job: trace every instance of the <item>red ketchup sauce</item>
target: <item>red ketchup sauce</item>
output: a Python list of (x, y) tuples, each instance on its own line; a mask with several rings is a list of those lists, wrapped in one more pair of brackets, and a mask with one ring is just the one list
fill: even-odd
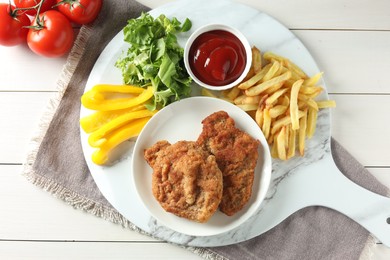
[(245, 68), (247, 59), (245, 49), (240, 40), (233, 34), (227, 31), (219, 30), (215, 30), (206, 32), (198, 36), (193, 43), (189, 51), (189, 61), (192, 72), (199, 80), (209, 85), (216, 86), (222, 86), (233, 82), (242, 74)]

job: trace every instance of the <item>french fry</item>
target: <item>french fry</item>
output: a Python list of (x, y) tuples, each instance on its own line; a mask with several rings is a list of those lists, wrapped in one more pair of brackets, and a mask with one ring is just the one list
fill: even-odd
[(235, 98), (239, 96), (241, 90), (237, 87), (239, 86), (236, 86), (234, 87), (228, 91), (225, 95), (226, 98), (233, 101)]
[(282, 63), (287, 60), (287, 59), (272, 52), (265, 52), (263, 56), (264, 59), (269, 61), (276, 60)]
[(265, 102), (266, 102), (266, 105), (270, 105), (275, 103), (279, 97), (283, 95), (283, 94), (287, 92), (288, 89), (284, 88), (285, 89), (281, 89), (275, 92), (269, 97), (267, 98)]
[(303, 102), (303, 104), (304, 104), (311, 107), (317, 111), (318, 111), (318, 106), (317, 102), (312, 99), (312, 98), (305, 96), (301, 94), (298, 94), (298, 100)]
[(311, 108), (308, 109), (307, 122), (307, 137), (311, 139), (314, 134), (316, 126), (317, 116), (317, 111), (315, 109)]
[(296, 131), (294, 130), (290, 127), (289, 142), (288, 141), (287, 155), (287, 159), (289, 159), (295, 156), (296, 144)]
[(262, 68), (262, 59), (260, 50), (256, 47), (252, 47), (252, 68), (253, 66), (254, 73), (258, 73)]
[(247, 96), (242, 100), (242, 104), (255, 104), (257, 106), (259, 103), (261, 99), (261, 96)]
[(305, 84), (305, 80), (301, 88), (300, 93), (302, 94), (309, 95), (314, 94), (318, 94), (322, 92), (323, 90), (323, 88), (318, 86), (310, 86)]
[(283, 126), (277, 137), (277, 150), (279, 159), (284, 160), (288, 159), (287, 158), (286, 154), (285, 141), (285, 131), (287, 130)]
[(238, 85), (238, 88), (244, 90), (249, 88), (253, 86), (261, 80), (263, 79), (263, 78), (267, 73), (270, 68), (271, 68), (272, 64), (269, 64), (267, 65), (252, 77), (242, 83)]
[(288, 71), (287, 72), (281, 75), (264, 82), (263, 82), (260, 84), (254, 86), (246, 90), (245, 89), (245, 94), (249, 96), (253, 96), (258, 95), (266, 90), (271, 87), (287, 80), (291, 77), (291, 73), (292, 72)]
[(280, 98), (278, 103), (276, 104), (278, 105), (289, 106), (290, 101), (289, 96), (286, 95), (284, 96), (281, 98)]
[[(284, 126), (288, 124), (291, 124), (291, 119), (290, 115), (287, 115), (273, 122), (273, 124), (271, 130), (271, 134), (275, 134), (278, 131)], [(298, 119), (304, 116), (304, 112), (299, 110), (298, 113)]]
[(263, 121), (262, 130), (266, 139), (268, 139), (270, 133), (271, 123), (271, 118), (269, 114), (269, 111), (266, 107), (263, 111)]
[(257, 111), (256, 109), (255, 120), (259, 127), (261, 127), (263, 123), (263, 108), (262, 106), (258, 106)]
[(284, 126), (288, 124), (291, 124), (291, 117), (288, 115), (275, 121), (274, 122), (271, 129), (271, 134), (275, 134), (278, 131)]
[(304, 116), (299, 120), (299, 124), (298, 141), (298, 147), (300, 155), (302, 156), (304, 155), (305, 145), (306, 134), (307, 120), (307, 111), (305, 111)]
[(242, 104), (243, 101), (246, 97), (247, 96), (243, 94), (238, 96), (233, 100), (233, 103), (237, 105), (238, 104)]
[(326, 108), (331, 108), (336, 107), (336, 102), (333, 100), (324, 100), (322, 101), (317, 101), (316, 104), (317, 102), (317, 106), (319, 109)]
[(275, 92), (279, 90), (280, 88), (284, 87), (284, 82), (281, 82), (269, 88), (262, 93), (267, 94), (271, 95)]
[(321, 78), (323, 74), (323, 72), (320, 72), (311, 77), (305, 80), (303, 84), (307, 86), (313, 86), (317, 84), (317, 83)]
[(286, 155), (287, 157), (287, 152), (290, 136), (290, 131), (291, 125), (287, 125), (283, 128), (285, 128), (285, 143)]
[(264, 82), (269, 80), (272, 79), (279, 70), (281, 66), (279, 62), (277, 61), (273, 61), (272, 65), (261, 81)]
[(269, 109), (269, 113), (271, 118), (276, 118), (281, 115), (285, 113), (288, 107), (283, 105), (276, 105)]
[(271, 156), (274, 158), (278, 158), (277, 142), (277, 136), (274, 136), (272, 142), (273, 144), (271, 148)]
[(303, 82), (302, 78), (301, 80), (296, 81), (293, 85), (291, 90), (290, 101), (290, 114), (292, 126), (292, 129), (295, 130), (299, 129), (299, 119), (298, 110), (299, 112), (298, 105), (298, 94), (301, 86)]
[(308, 78), (306, 74), (295, 64), (292, 62), (288, 60), (287, 64), (286, 65), (287, 68), (290, 69), (290, 70), (293, 74), (296, 77), (300, 79), (306, 79)]
[(256, 104), (237, 104), (239, 105), (235, 105), (245, 111), (256, 111), (258, 107), (258, 105)]

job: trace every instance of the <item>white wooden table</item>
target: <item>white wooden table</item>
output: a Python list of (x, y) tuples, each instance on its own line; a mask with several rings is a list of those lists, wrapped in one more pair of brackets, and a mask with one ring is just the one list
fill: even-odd
[[(37, 128), (39, 120), (49, 100), (56, 92), (56, 82), (66, 58), (49, 59), (40, 57), (30, 52), (27, 46), (9, 47), (0, 46), (0, 247), (0, 259), (84, 259), (88, 258), (115, 259), (200, 259), (196, 255), (179, 248), (124, 229), (116, 225), (73, 208), (31, 184), (20, 174), (30, 138)], [(240, 0), (242, 2), (264, 11), (273, 16), (293, 31), (305, 44), (324, 72), (331, 99), (337, 100), (337, 108), (333, 110), (332, 119), (333, 136), (374, 175), (390, 188), (390, 136), (388, 132), (390, 128), (390, 1), (386, 0), (363, 1), (349, 0), (302, 0), (288, 1), (278, 0), (268, 1)], [(373, 259), (390, 259), (390, 249), (379, 244), (373, 251)], [(153, 8), (170, 1), (145, 1), (141, 2)]]

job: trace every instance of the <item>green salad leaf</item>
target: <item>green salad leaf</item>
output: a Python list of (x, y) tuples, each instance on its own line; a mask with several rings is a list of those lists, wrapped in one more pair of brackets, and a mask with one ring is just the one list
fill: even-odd
[(176, 34), (187, 31), (191, 28), (192, 24), (188, 18), (182, 23), (175, 18), (169, 19), (164, 14), (154, 19), (149, 13), (142, 13), (139, 18), (129, 20), (127, 25), (123, 29), (125, 42), (129, 42), (130, 46), (125, 54), (117, 60), (115, 65), (121, 70), (124, 83), (141, 86), (145, 87), (151, 85), (155, 88), (154, 102), (147, 107), (150, 109), (161, 108), (174, 101), (190, 95), (191, 90), (190, 86), (191, 80), (184, 66), (183, 56), (184, 52), (183, 48), (178, 43)]

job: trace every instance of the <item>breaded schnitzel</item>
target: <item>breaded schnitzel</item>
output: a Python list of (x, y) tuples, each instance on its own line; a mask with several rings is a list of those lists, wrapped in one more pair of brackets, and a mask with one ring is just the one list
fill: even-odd
[(167, 211), (181, 217), (203, 223), (208, 221), (218, 208), (221, 201), (223, 185), (222, 174), (216, 162), (215, 157), (194, 142), (186, 141), (180, 141), (172, 145), (166, 141), (159, 141), (151, 147), (145, 150), (144, 155), (145, 159), (153, 169), (152, 182), (152, 191), (154, 196), (163, 208)]
[(251, 197), (254, 177), (254, 171), (257, 163), (258, 155), (258, 149), (259, 141), (253, 138), (248, 134), (237, 128), (233, 119), (224, 111), (220, 111), (210, 115), (202, 121), (203, 126), (203, 130), (196, 143), (203, 147), (216, 157), (217, 164), (223, 175), (223, 194), (221, 203), (219, 207), (222, 212), (229, 216), (233, 215), (244, 207)]

